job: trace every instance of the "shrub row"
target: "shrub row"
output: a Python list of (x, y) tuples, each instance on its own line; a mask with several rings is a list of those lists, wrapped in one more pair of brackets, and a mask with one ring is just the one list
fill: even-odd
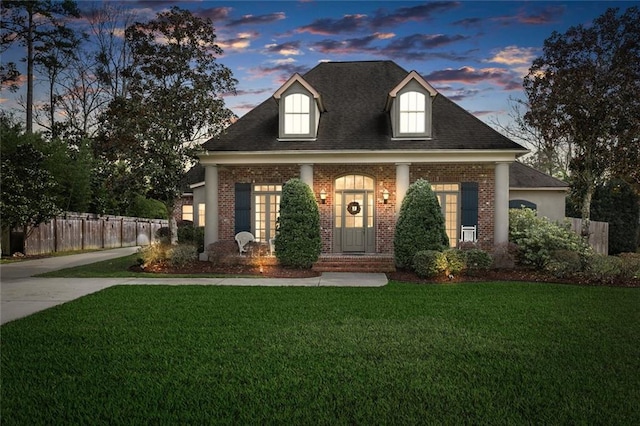
[(413, 268), (415, 272), (419, 277), (426, 278), (434, 277), (440, 274), (444, 274), (445, 276), (456, 275), (464, 272), (470, 275), (474, 275), (480, 271), (488, 269), (492, 263), (492, 259), (491, 255), (479, 249), (464, 250), (452, 249), (442, 251), (430, 250), (418, 251), (413, 258)]
[(168, 264), (175, 267), (182, 267), (198, 259), (198, 254), (197, 247), (191, 244), (184, 244), (172, 245), (164, 243), (155, 243), (145, 247), (142, 247), (139, 251), (138, 263), (144, 267), (155, 264)]
[(599, 254), (594, 254), (582, 259), (577, 253), (564, 250), (558, 250), (553, 253), (551, 259), (544, 268), (558, 278), (563, 278), (580, 274), (588, 279), (588, 280), (607, 284), (619, 279), (640, 279), (640, 253), (623, 253), (617, 256), (610, 256)]

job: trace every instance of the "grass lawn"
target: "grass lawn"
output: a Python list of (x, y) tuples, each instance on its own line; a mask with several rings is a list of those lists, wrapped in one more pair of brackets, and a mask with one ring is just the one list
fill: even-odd
[(414, 285), (393, 282), (383, 288), (266, 288), (187, 286), (117, 286), (2, 326), (1, 424), (26, 424), (410, 424), (640, 424), (640, 289), (517, 283)]

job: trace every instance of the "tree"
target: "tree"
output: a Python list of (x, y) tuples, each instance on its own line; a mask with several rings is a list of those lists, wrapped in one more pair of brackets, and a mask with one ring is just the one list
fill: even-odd
[(318, 206), (311, 188), (300, 179), (295, 178), (286, 182), (282, 190), (280, 205), (280, 212), (277, 224), (277, 230), (275, 242), (276, 255), (281, 265), (285, 267), (300, 268), (309, 268), (317, 261), (321, 251), (320, 219)]
[(122, 72), (127, 82), (127, 92), (113, 100), (103, 118), (104, 131), (98, 147), (100, 152), (112, 160), (126, 162), (128, 169), (142, 175), (141, 181), (145, 188), (141, 195), (164, 202), (171, 212), (180, 190), (179, 183), (187, 165), (192, 162), (195, 143), (203, 137), (217, 134), (229, 124), (233, 115), (218, 94), (235, 90), (235, 82), (229, 69), (216, 62), (216, 56), (223, 52), (215, 43), (216, 38), (211, 21), (194, 16), (191, 12), (174, 7), (166, 12), (159, 13), (153, 21), (131, 24), (125, 31), (125, 39), (131, 50), (132, 64)]
[(449, 240), (446, 232), (445, 221), (441, 208), (429, 182), (420, 178), (409, 187), (402, 203), (394, 234), (394, 252), (396, 265), (401, 268), (411, 268), (415, 254), (420, 251), (429, 250), (441, 251), (449, 247)]
[(582, 235), (588, 237), (591, 200), (597, 185), (606, 175), (625, 173), (639, 177), (637, 163), (640, 156), (640, 42), (640, 13), (638, 7), (631, 7), (619, 17), (617, 9), (609, 9), (589, 26), (581, 25), (569, 28), (565, 34), (554, 32), (544, 43), (542, 56), (535, 59), (529, 73), (524, 79), (524, 86), (530, 108), (524, 117), (528, 124), (538, 129), (550, 140), (569, 140), (574, 148), (574, 156), (570, 164), (572, 178), (585, 188), (581, 206), (581, 214), (583, 221)]
[(55, 1), (49, 0), (2, 0), (2, 42), (5, 47), (17, 41), (26, 47), (27, 79), (26, 122), (26, 133), (33, 133), (33, 101), (34, 69), (38, 53), (47, 52), (45, 45), (65, 41), (59, 39), (61, 32), (68, 33), (61, 21), (65, 17), (80, 17), (76, 2), (72, 0)]
[(3, 115), (0, 125), (0, 141), (2, 152), (1, 170), (2, 180), (2, 189), (0, 193), (0, 210), (2, 214), (2, 227), (3, 231), (7, 229), (23, 228), (25, 240), (33, 227), (45, 222), (59, 214), (60, 210), (56, 204), (55, 198), (51, 195), (56, 189), (57, 185), (53, 177), (45, 167), (46, 156), (36, 147), (41, 141), (40, 135), (22, 134), (19, 127), (11, 124), (7, 117)]
[(540, 129), (529, 124), (525, 119), (525, 115), (530, 106), (524, 100), (509, 98), (510, 110), (508, 114), (510, 121), (504, 124), (497, 118), (491, 119), (491, 124), (499, 131), (510, 138), (522, 142), (533, 151), (520, 160), (525, 163), (552, 176), (564, 179), (569, 175), (569, 164), (573, 154), (571, 142), (567, 140), (552, 139), (547, 135), (543, 134)]

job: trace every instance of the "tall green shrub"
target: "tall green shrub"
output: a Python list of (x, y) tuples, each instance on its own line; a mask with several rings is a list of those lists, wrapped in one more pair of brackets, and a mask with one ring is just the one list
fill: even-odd
[(420, 178), (409, 187), (402, 203), (395, 231), (394, 242), (395, 264), (401, 268), (412, 268), (414, 255), (419, 251), (430, 250), (441, 251), (449, 247), (449, 242), (445, 227), (445, 220), (436, 196), (432, 190), (429, 182)]
[(280, 204), (280, 213), (277, 225), (275, 244), (276, 256), (282, 266), (293, 268), (310, 268), (318, 259), (321, 249), (320, 223), (319, 210), (314, 196), (309, 186), (299, 179), (294, 178), (284, 184)]

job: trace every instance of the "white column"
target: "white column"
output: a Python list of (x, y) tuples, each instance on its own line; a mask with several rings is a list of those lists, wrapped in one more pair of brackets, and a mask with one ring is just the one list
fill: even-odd
[(301, 164), (300, 167), (300, 179), (310, 187), (313, 192), (313, 164)]
[[(217, 165), (205, 165), (205, 234), (204, 238), (205, 248), (205, 252), (201, 254), (200, 260), (208, 260), (206, 249), (208, 245), (217, 241), (218, 241), (218, 212), (219, 208), (218, 189), (218, 169)], [(193, 214), (198, 214), (195, 210)]]
[(508, 242), (509, 218), (508, 210), (509, 200), (509, 171), (510, 163), (502, 162), (500, 163), (496, 163), (495, 170), (495, 194), (494, 217), (494, 244), (504, 243)]
[(397, 214), (400, 210), (400, 207), (408, 189), (410, 181), (409, 173), (409, 169), (410, 163), (396, 163), (396, 202), (395, 209)]

